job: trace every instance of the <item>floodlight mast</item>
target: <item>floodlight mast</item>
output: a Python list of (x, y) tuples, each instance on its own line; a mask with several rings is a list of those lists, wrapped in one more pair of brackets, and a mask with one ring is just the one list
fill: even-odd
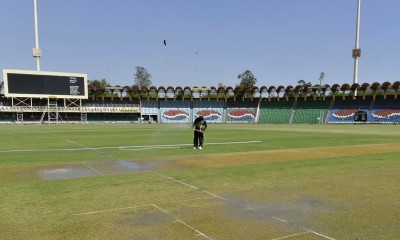
[[(354, 60), (354, 69), (353, 84), (358, 83), (358, 59), (361, 55), (361, 49), (359, 49), (359, 42), (360, 24), (360, 12), (361, 0), (358, 0), (357, 11), (356, 30), (356, 36), (355, 49), (353, 49), (353, 55), (352, 53)], [(355, 91), (355, 96), (357, 96), (357, 88)]]
[(321, 71), (319, 80), (320, 82), (320, 86), (321, 88), (322, 81), (324, 78), (324, 72), (322, 72)]
[(38, 29), (37, 11), (37, 0), (34, 0), (34, 23), (35, 41), (35, 47), (33, 50), (33, 57), (37, 58), (36, 59), (36, 70), (39, 71), (40, 71), (40, 58), (42, 54), (42, 52), (40, 48), (39, 47)]
[(320, 82), (318, 91), (320, 95), (321, 93), (322, 81), (324, 78), (324, 74), (325, 76), (324, 72), (322, 72), (321, 71), (319, 80)]

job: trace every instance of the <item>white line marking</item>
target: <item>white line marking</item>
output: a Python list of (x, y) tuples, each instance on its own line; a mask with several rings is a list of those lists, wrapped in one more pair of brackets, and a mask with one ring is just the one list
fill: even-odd
[(175, 208), (173, 208), (165, 210), (166, 212), (170, 212), (176, 210), (184, 208), (193, 208), (207, 206), (212, 205), (225, 203), (223, 202), (212, 202), (214, 203), (199, 204), (197, 205), (183, 206)]
[(193, 230), (197, 233), (199, 233), (195, 236), (202, 236), (206, 238), (207, 239), (208, 239), (212, 240), (213, 239), (209, 237), (203, 233), (191, 226), (187, 224), (181, 220), (178, 219), (177, 221), (181, 223), (189, 228)]
[(212, 196), (218, 198), (225, 200), (227, 200), (224, 197), (214, 194), (205, 190), (202, 190), (192, 185), (188, 184), (184, 182), (162, 174), (152, 171), (156, 174), (170, 180), (177, 182), (181, 184), (197, 190), (199, 190)]
[[(179, 201), (173, 201), (172, 203), (178, 203), (192, 201), (200, 200), (205, 199), (210, 199), (213, 197), (206, 196), (204, 197), (202, 197), (190, 198)], [(171, 203), (171, 202), (167, 202), (167, 203)], [(164, 204), (165, 204), (165, 203), (161, 203)]]
[(270, 240), (277, 240), (284, 239), (300, 235), (304, 235), (305, 234), (310, 233), (310, 231), (305, 231), (307, 232), (302, 232), (286, 236), (272, 239)]
[(325, 238), (331, 240), (335, 240), (335, 239), (319, 233), (309, 229), (303, 228), (303, 229), (308, 231), (314, 234)]
[(112, 156), (104, 152), (99, 151), (99, 149), (91, 148), (89, 147), (74, 141), (68, 139), (64, 139), (67, 141), (83, 147), (86, 149), (89, 149), (94, 151), (100, 154), (102, 154), (112, 158)]
[(156, 174), (165, 178), (179, 183), (194, 189), (199, 190), (197, 187), (190, 185), (179, 180), (174, 179), (165, 175), (161, 174), (157, 172), (153, 172)]
[(199, 207), (207, 206), (217, 204), (221, 204), (224, 202), (215, 202), (211, 203), (201, 204), (188, 206), (188, 208), (192, 208)]
[(95, 211), (80, 213), (73, 214), (74, 216), (87, 215), (100, 213), (109, 212), (125, 210), (129, 209), (133, 209), (142, 207), (151, 206), (151, 204), (146, 204), (148, 205), (134, 206), (121, 208), (111, 209)]
[(253, 211), (253, 208), (249, 207), (245, 205), (244, 204), (245, 209), (252, 211)]
[[(87, 163), (83, 163), (83, 165), (87, 167), (96, 173), (100, 175), (102, 175), (104, 174), (94, 168), (88, 164)], [(84, 145), (74, 141), (68, 139), (64, 139), (67, 141), (80, 146), (87, 148), (88, 147)], [(102, 154), (104, 153), (98, 150), (92, 150), (98, 153)]]
[[(314, 231), (310, 229), (304, 228), (300, 228), (304, 230), (305, 230), (310, 233), (312, 233), (319, 236), (323, 237), (330, 240), (335, 240), (335, 239), (322, 234)], [(283, 219), (276, 217), (272, 217), (275, 219), (282, 222), (287, 223), (287, 221)], [(277, 238), (280, 239), (282, 238)]]
[(286, 224), (287, 221), (277, 217), (273, 217), (273, 218), (279, 220), (277, 221), (285, 222)]
[(87, 146), (81, 144), (71, 140), (67, 139), (64, 139), (67, 141), (72, 143), (86, 148)]
[[(118, 148), (121, 150), (129, 150), (132, 148), (147, 148), (151, 149), (154, 148), (173, 147), (180, 147), (187, 146), (191, 146), (194, 144), (170, 144), (166, 145), (151, 145), (133, 146), (123, 146)], [(238, 144), (244, 144), (257, 143), (261, 143), (261, 141), (257, 140), (253, 140), (255, 141), (250, 141), (232, 142), (227, 142), (207, 143), (207, 145), (221, 145)]]
[(201, 191), (206, 193), (217, 198), (219, 198), (225, 200), (227, 199), (221, 196), (217, 195), (205, 190), (201, 190)]
[[(113, 147), (109, 146), (105, 147), (90, 147), (74, 148), (70, 148), (48, 149), (27, 149), (5, 150), (0, 150), (0, 153), (27, 152), (38, 152), (59, 151), (76, 151), (91, 150), (112, 149), (128, 150), (131, 148), (142, 148), (140, 149), (147, 148), (152, 149), (158, 147), (176, 147), (191, 146), (194, 144), (174, 144), (172, 145), (153, 145), (131, 146), (117, 146)], [(261, 141), (257, 140), (253, 141), (233, 142), (208, 143), (206, 144), (209, 145), (220, 145), (239, 144), (246, 144), (257, 143), (261, 143)], [(74, 143), (82, 146), (84, 146), (78, 143)], [(73, 143), (75, 142), (68, 140), (69, 141)]]
[(102, 175), (104, 174), (94, 168), (88, 164), (87, 163), (83, 163), (83, 165), (87, 167), (96, 173), (100, 175)]
[(180, 148), (182, 147), (172, 146), (167, 146), (165, 147), (153, 147), (137, 148), (121, 148), (118, 150), (129, 151), (138, 151), (143, 150), (158, 149), (175, 149)]
[[(124, 210), (129, 209), (138, 208), (143, 207), (152, 206), (152, 204), (145, 204), (147, 205), (142, 205), (134, 206), (119, 208), (111, 209), (107, 209), (103, 210), (86, 212), (73, 214), (73, 215), (77, 216), (82, 215), (94, 214), (108, 212)], [(186, 199), (179, 201), (178, 202), (178, 203), (183, 202), (194, 201), (204, 199), (209, 199), (213, 197), (199, 197), (197, 198), (192, 198)], [(169, 203), (171, 202), (166, 202), (164, 203), (160, 203), (163, 204)], [(172, 202), (175, 203), (177, 203), (177, 201)]]
[(173, 216), (167, 212), (163, 209), (154, 204), (151, 205), (153, 206), (164, 213), (165, 214), (176, 219), (175, 220), (174, 222), (179, 222), (189, 228), (196, 232), (198, 234), (195, 236), (202, 236), (207, 239), (211, 240), (213, 239), (209, 237), (200, 231), (186, 223), (181, 220), (180, 219)]

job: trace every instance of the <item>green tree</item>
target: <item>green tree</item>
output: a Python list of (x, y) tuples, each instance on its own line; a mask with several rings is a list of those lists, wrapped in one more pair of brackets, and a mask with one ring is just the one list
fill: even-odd
[(239, 86), (241, 90), (241, 91), (236, 93), (236, 97), (251, 97), (253, 94), (253, 88), (257, 82), (257, 80), (253, 74), (250, 70), (247, 70), (241, 74), (238, 75), (238, 79), (240, 79), (240, 83)]
[(98, 97), (99, 96), (103, 96), (104, 92), (105, 94), (106, 86), (109, 85), (106, 80), (106, 79), (99, 80), (95, 79), (96, 80), (89, 80), (88, 83), (88, 87), (90, 95)]
[(307, 81), (300, 79), (302, 80), (300, 80), (296, 83), (299, 83), (297, 84), (304, 87), (305, 86), (312, 86), (311, 82), (305, 82)]
[(241, 74), (238, 75), (238, 79), (240, 79), (240, 83), (239, 86), (243, 89), (252, 88), (257, 82), (257, 80), (253, 74), (250, 70), (247, 70)]
[(136, 66), (135, 81), (134, 85), (140, 88), (143, 87), (150, 87), (152, 84), (151, 80), (151, 76), (144, 67)]
[(310, 95), (309, 91), (310, 89), (308, 88), (312, 86), (311, 82), (305, 82), (307, 81), (300, 79), (302, 80), (297, 81), (298, 85), (299, 85), (303, 88), (301, 89), (300, 90), (299, 95), (302, 96), (306, 96)]

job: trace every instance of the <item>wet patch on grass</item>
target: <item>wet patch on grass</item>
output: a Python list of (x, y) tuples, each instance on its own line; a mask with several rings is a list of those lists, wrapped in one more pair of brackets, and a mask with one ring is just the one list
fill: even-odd
[(274, 202), (274, 201), (263, 202), (236, 196), (229, 196), (226, 201), (228, 207), (226, 213), (226, 217), (235, 219), (257, 221), (279, 221), (291, 228), (313, 228), (313, 217), (325, 212), (333, 211), (337, 211), (338, 207), (330, 205), (315, 197), (303, 195), (291, 200)]
[(122, 174), (143, 172), (152, 171), (157, 167), (161, 165), (171, 161), (172, 160), (162, 160), (154, 162), (141, 162), (130, 160), (119, 160), (117, 161), (94, 162), (88, 163), (81, 163), (66, 165), (62, 167), (48, 167), (44, 169), (37, 170), (37, 175), (41, 178), (47, 180), (54, 180), (69, 179), (89, 177), (107, 175)]

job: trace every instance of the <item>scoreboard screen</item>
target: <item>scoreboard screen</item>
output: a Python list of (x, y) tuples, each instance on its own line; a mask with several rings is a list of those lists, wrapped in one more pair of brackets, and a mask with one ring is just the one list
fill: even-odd
[(3, 69), (4, 89), (4, 95), (7, 97), (28, 97), (53, 98), (51, 97), (60, 98), (67, 98), (88, 99), (87, 74), (75, 73), (49, 72), (39, 71), (15, 70)]
[(354, 122), (367, 122), (368, 118), (368, 116), (367, 112), (363, 111), (359, 111), (355, 113), (354, 116)]

